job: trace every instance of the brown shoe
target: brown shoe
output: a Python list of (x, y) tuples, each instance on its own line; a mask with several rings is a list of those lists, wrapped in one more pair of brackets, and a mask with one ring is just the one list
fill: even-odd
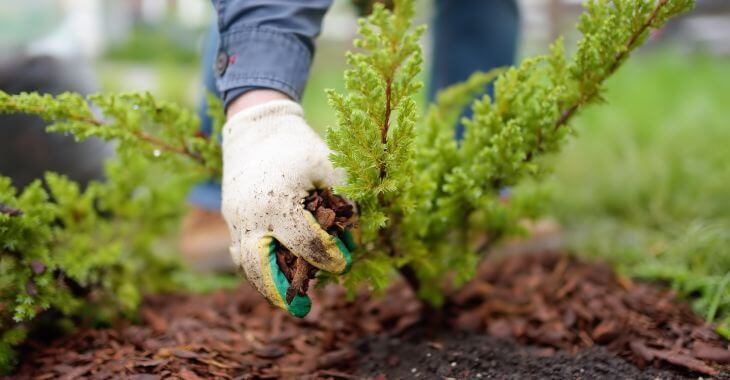
[(229, 230), (220, 213), (206, 210), (196, 206), (190, 206), (181, 224), (180, 249), (182, 254), (187, 263), (197, 270), (208, 272), (235, 272), (235, 267), (228, 250), (230, 242)]

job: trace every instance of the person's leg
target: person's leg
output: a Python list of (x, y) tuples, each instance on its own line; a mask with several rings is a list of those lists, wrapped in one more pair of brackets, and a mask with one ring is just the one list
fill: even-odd
[[(187, 262), (197, 269), (207, 271), (231, 271), (235, 268), (228, 252), (228, 246), (230, 239), (227, 227), (220, 213), (221, 197), (221, 190), (220, 179), (215, 178), (196, 185), (192, 188), (188, 198), (190, 205), (189, 209), (182, 223), (180, 246), (181, 251)], [(217, 27), (214, 23), (209, 30), (202, 49), (202, 79), (205, 90), (220, 98), (215, 81), (213, 69), (218, 47), (218, 32)], [(197, 112), (201, 122), (201, 132), (209, 136), (212, 131), (212, 121), (208, 114), (207, 93), (202, 93)]]
[[(429, 99), (434, 100), (436, 93), (441, 89), (465, 80), (476, 70), (486, 71), (499, 67), (513, 65), (516, 53), (519, 27), (519, 11), (515, 0), (435, 0), (435, 19), (433, 25), (434, 40), (433, 63), (429, 93)], [(559, 234), (560, 226), (550, 219), (540, 219), (535, 221), (526, 221), (526, 227), (533, 239), (529, 246), (553, 244)], [(457, 140), (463, 139), (464, 127), (460, 122), (456, 127), (455, 135)], [(510, 188), (504, 188), (499, 192), (504, 201), (510, 198)], [(461, 116), (471, 116), (471, 109), (467, 107)], [(486, 91), (491, 94), (492, 90), (491, 85)]]
[[(476, 70), (484, 71), (513, 64), (516, 52), (519, 26), (519, 11), (515, 0), (435, 0), (435, 18), (433, 24), (434, 43), (429, 94), (429, 99), (433, 100), (439, 90), (465, 80)], [(456, 138), (461, 139), (463, 135), (463, 127), (460, 123), (456, 128)], [(471, 109), (466, 109), (465, 115), (469, 115)]]
[[(201, 130), (205, 135), (209, 135), (212, 131), (212, 119), (208, 117), (207, 92), (211, 93), (216, 96), (220, 97), (215, 81), (215, 75), (213, 71), (213, 67), (217, 52), (218, 44), (218, 30), (216, 25), (212, 24), (205, 39), (202, 51), (202, 65), (201, 67), (203, 84), (206, 92), (201, 95), (197, 111), (199, 117), (201, 122)], [(219, 179), (212, 179), (206, 182), (196, 185), (192, 190), (189, 196), (190, 203), (210, 211), (220, 211), (221, 190)]]

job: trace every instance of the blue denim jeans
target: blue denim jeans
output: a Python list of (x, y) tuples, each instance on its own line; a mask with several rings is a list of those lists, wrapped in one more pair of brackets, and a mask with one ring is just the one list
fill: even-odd
[[(211, 25), (204, 42), (202, 52), (202, 78), (206, 93), (202, 95), (198, 105), (197, 112), (199, 118), (201, 122), (200, 126), (201, 130), (204, 134), (209, 135), (212, 131), (212, 121), (207, 113), (208, 109), (207, 104), (207, 92), (208, 92), (220, 98), (220, 93), (217, 88), (216, 83), (216, 78), (213, 69), (218, 43), (218, 33), (216, 25)], [(188, 197), (188, 201), (192, 204), (211, 211), (216, 211), (220, 210), (221, 204), (221, 190), (220, 179), (211, 179), (193, 187)]]
[[(487, 71), (494, 68), (513, 64), (516, 52), (519, 26), (519, 11), (515, 0), (435, 0), (435, 17), (432, 23), (433, 42), (432, 66), (429, 82), (429, 99), (433, 100), (439, 90), (466, 79), (476, 70)], [(219, 96), (214, 70), (216, 58), (219, 53), (218, 28), (213, 24), (203, 46), (202, 75), (206, 90)], [(188, 200), (193, 204), (211, 210), (220, 210), (221, 192), (219, 180), (212, 180), (193, 187)], [(205, 97), (200, 100), (198, 113), (201, 120), (201, 128), (204, 133), (211, 133), (211, 121), (206, 112), (207, 108)], [(459, 123), (455, 128), (455, 138), (459, 140), (463, 137), (464, 127)], [(467, 107), (462, 114), (468, 117), (471, 113), (471, 109)], [(249, 87), (261, 87), (260, 83), (252, 83)], [(490, 86), (487, 91), (492, 91)]]
[[(451, 85), (465, 80), (475, 71), (486, 71), (499, 67), (512, 65), (515, 59), (519, 27), (519, 14), (516, 0), (436, 0), (435, 5), (435, 18), (432, 23), (433, 42), (432, 64), (429, 87), (429, 99), (433, 101), (438, 91)], [(464, 128), (460, 122), (455, 128), (455, 139), (462, 140)], [(471, 109), (467, 107), (461, 116), (471, 116)], [(491, 86), (486, 90), (491, 94), (492, 90)]]

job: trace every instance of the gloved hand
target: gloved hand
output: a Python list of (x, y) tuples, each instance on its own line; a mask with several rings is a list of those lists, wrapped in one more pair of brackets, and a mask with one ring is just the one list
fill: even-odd
[(277, 241), (293, 253), (319, 269), (336, 274), (343, 273), (349, 269), (351, 257), (347, 247), (337, 238), (332, 236), (320, 227), (312, 214), (303, 208), (303, 199), (311, 189), (332, 187), (344, 181), (344, 173), (334, 168), (328, 159), (329, 149), (321, 139), (305, 122), (302, 108), (295, 102), (288, 100), (274, 100), (239, 112), (228, 120), (223, 131), (223, 156), (222, 211), (231, 233), (230, 253), (238, 266), (242, 267), (249, 282), (273, 304), (298, 317), (306, 316), (312, 305), (308, 296), (296, 296), (290, 305), (285, 302), (285, 293), (289, 283), (277, 265), (275, 251)]

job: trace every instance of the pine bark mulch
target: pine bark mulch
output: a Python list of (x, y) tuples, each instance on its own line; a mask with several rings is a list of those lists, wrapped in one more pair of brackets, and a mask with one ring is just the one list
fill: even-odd
[(707, 375), (716, 375), (720, 372), (711, 363), (730, 364), (730, 352), (727, 342), (717, 335), (712, 328), (685, 303), (677, 301), (674, 293), (655, 284), (636, 282), (616, 275), (608, 265), (584, 262), (565, 255), (541, 254), (510, 258), (496, 265), (482, 265), (476, 279), (463, 288), (453, 299), (456, 313), (455, 325), (461, 329), (486, 331), (491, 336), (514, 339), (520, 343), (545, 347), (547, 353), (563, 350), (574, 353), (584, 348), (602, 346), (641, 367), (650, 365), (669, 364)]
[[(345, 230), (353, 226), (356, 222), (354, 216), (354, 207), (343, 198), (332, 193), (331, 189), (312, 190), (304, 201), (304, 208), (314, 216), (321, 228), (330, 234), (341, 238)], [(276, 251), (276, 258), (278, 266), (290, 284), (285, 294), (286, 302), (290, 304), (296, 295), (306, 296), (308, 291), (310, 281), (316, 277), (318, 269), (310, 264), (304, 259), (297, 257), (281, 244), (277, 244)]]
[[(676, 301), (671, 292), (655, 285), (633, 282), (615, 275), (607, 266), (585, 262), (560, 254), (531, 254), (484, 261), (475, 280), (456, 293), (442, 310), (444, 325), (424, 329), (421, 319), (422, 307), (403, 283), (396, 284), (383, 298), (373, 299), (362, 293), (349, 303), (338, 287), (309, 292), (315, 303), (307, 318), (299, 320), (271, 307), (245, 283), (235, 290), (222, 290), (206, 295), (162, 295), (147, 297), (140, 312), (141, 324), (126, 324), (106, 329), (86, 329), (52, 342), (33, 342), (28, 345), (16, 378), (50, 379), (109, 378), (151, 379), (173, 377), (184, 379), (213, 378), (359, 378), (360, 374), (382, 379), (403, 377), (388, 369), (408, 368), (415, 357), (412, 344), (399, 345), (393, 352), (407, 357), (397, 360), (371, 351), (384, 339), (399, 339), (408, 336), (426, 348), (443, 350), (422, 368), (412, 367), (427, 378), (447, 366), (456, 351), (482, 347), (467, 369), (464, 361), (452, 377), (472, 378), (475, 373), (500, 378), (514, 378), (518, 370), (501, 373), (505, 368), (499, 358), (505, 355), (503, 339), (516, 341), (518, 356), (531, 365), (526, 368), (549, 378), (581, 373), (580, 368), (606, 368), (606, 356), (618, 359), (615, 354), (642, 368), (671, 368), (675, 377), (706, 375), (728, 378), (729, 345), (684, 303)], [(461, 336), (454, 329), (477, 331), (466, 336), (462, 347), (452, 338)], [(612, 366), (613, 375), (622, 367)]]

